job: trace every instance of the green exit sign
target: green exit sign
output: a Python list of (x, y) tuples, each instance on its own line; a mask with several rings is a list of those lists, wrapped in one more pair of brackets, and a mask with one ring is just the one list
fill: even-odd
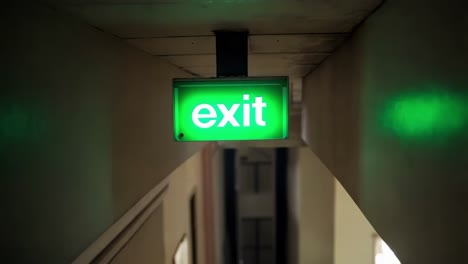
[(255, 140), (286, 139), (288, 135), (288, 78), (281, 78), (254, 78), (232, 79), (174, 79), (173, 84), (174, 135), (175, 141), (201, 141), (236, 140)]

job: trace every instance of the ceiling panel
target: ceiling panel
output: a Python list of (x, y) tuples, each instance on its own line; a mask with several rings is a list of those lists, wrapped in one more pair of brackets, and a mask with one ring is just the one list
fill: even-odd
[(250, 34), (249, 39), (249, 76), (265, 76), (286, 75), (292, 77), (301, 77), (308, 73), (319, 64), (345, 40), (349, 32), (378, 6), (382, 0), (45, 0), (59, 9), (72, 14), (94, 26), (126, 40), (130, 44), (153, 55), (158, 56), (181, 68), (200, 76), (211, 77), (216, 75), (216, 46), (213, 30), (248, 30)]
[(280, 66), (260, 67), (253, 67), (249, 68), (249, 76), (284, 76), (297, 77), (301, 77), (315, 67), (314, 65), (302, 66), (294, 66), (296, 65), (288, 66), (284, 66), (278, 65)]
[(314, 68), (315, 68), (315, 65), (273, 65), (275, 66), (255, 67), (249, 67), (249, 76), (281, 76), (298, 77), (302, 77)]
[(200, 77), (216, 77), (216, 67), (201, 67), (195, 66), (197, 67), (190, 66), (192, 67), (184, 67), (184, 69), (191, 73), (195, 74)]
[(198, 37), (184, 37), (162, 38), (149, 38), (129, 39), (126, 40), (132, 45), (148, 52), (154, 55), (186, 55), (209, 54), (215, 54), (216, 50), (215, 45), (215, 36), (200, 36)]
[(216, 67), (216, 55), (184, 55), (180, 56), (167, 56), (161, 57), (176, 65), (182, 67), (189, 67), (193, 66), (204, 67)]
[(55, 6), (76, 15), (90, 24), (123, 38), (185, 36), (212, 35), (212, 30), (227, 29), (247, 29), (253, 34), (266, 34), (317, 33), (336, 33), (349, 32), (379, 4), (382, 0), (266, 0), (155, 0), (138, 0), (48, 0)]
[(289, 74), (289, 69), (286, 67), (276, 66), (273, 66), (269, 67), (263, 67), (249, 68), (248, 72), (249, 76), (288, 76)]
[[(286, 57), (297, 56), (305, 57), (308, 61), (322, 60), (321, 58), (325, 57), (341, 43), (347, 35), (345, 34), (300, 34), (296, 35), (253, 35), (249, 36), (249, 54), (256, 54), (286, 53)], [(193, 55), (216, 54), (215, 36), (199, 36), (197, 37), (180, 37), (158, 38), (147, 38), (127, 39), (127, 42), (136, 47), (146, 51), (154, 55)]]
[[(323, 51), (329, 51), (335, 49), (338, 42), (343, 40), (344, 35), (328, 34), (302, 34), (298, 35), (253, 35), (249, 37), (249, 55), (248, 59), (250, 74), (254, 76), (268, 76), (281, 75), (295, 77), (302, 77), (317, 65), (321, 63), (330, 53), (328, 52), (313, 52), (314, 50)], [(154, 55), (159, 56), (172, 64), (191, 72), (199, 76), (208, 77), (213, 77), (216, 73), (216, 58), (215, 37), (211, 36), (202, 36), (198, 37), (149, 38), (139, 39), (127, 39), (129, 43)], [(307, 54), (302, 52), (307, 50)]]
[[(275, 66), (253, 67), (249, 67), (249, 76), (288, 76), (292, 78), (298, 78), (302, 77), (308, 73), (316, 67), (316, 65), (288, 65), (290, 66), (282, 65), (273, 65)], [(216, 66), (189, 66), (183, 67), (179, 66), (182, 68), (201, 77), (216, 77)]]
[(252, 53), (328, 53), (333, 51), (343, 42), (347, 35), (345, 34), (296, 34), (294, 35), (258, 35), (250, 36), (249, 41), (249, 51)]
[(279, 65), (313, 65), (318, 64), (324, 60), (328, 55), (328, 53), (279, 53), (275, 54), (249, 54), (249, 66), (252, 67), (264, 66)]

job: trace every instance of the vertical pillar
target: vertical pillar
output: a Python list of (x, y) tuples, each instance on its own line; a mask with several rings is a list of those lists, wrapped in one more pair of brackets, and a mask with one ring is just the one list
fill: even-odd
[[(216, 53), (217, 77), (244, 77), (248, 76), (248, 31), (215, 31), (216, 41)], [(224, 177), (225, 215), (225, 237), (224, 258), (225, 264), (238, 264), (237, 239), (237, 195), (235, 187), (235, 149), (226, 149), (224, 152), (224, 165), (225, 173)]]
[(275, 187), (276, 199), (276, 250), (275, 254), (276, 264), (286, 264), (288, 261), (288, 201), (288, 192), (287, 194), (288, 186), (288, 176), (287, 178), (288, 170), (288, 148), (277, 148), (276, 151), (275, 173), (276, 183)]
[(224, 149), (224, 206), (225, 210), (224, 215), (225, 223), (225, 231), (224, 236), (225, 242), (223, 250), (224, 254), (224, 264), (238, 264), (237, 239), (237, 195), (235, 187), (236, 183), (236, 178), (235, 180), (236, 172), (235, 168), (236, 150), (234, 149)]
[(215, 31), (216, 41), (216, 55), (217, 77), (240, 77), (248, 75), (248, 31)]
[(203, 209), (202, 209), (204, 213), (203, 218), (204, 225), (205, 253), (205, 259), (198, 262), (204, 262), (201, 264), (216, 264), (216, 247), (220, 247), (215, 242), (215, 221), (214, 208), (213, 169), (213, 156), (216, 146), (214, 143), (209, 143), (202, 151), (202, 193)]

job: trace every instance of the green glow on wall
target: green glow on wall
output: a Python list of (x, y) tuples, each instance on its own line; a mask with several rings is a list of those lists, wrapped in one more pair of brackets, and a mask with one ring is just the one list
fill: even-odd
[(288, 78), (245, 78), (241, 79), (178, 79), (173, 82), (174, 137), (175, 141), (207, 141), (230, 140), (254, 140), (285, 139), (288, 135)]
[(467, 123), (467, 118), (466, 101), (463, 96), (442, 90), (431, 90), (404, 93), (390, 100), (385, 109), (383, 119), (385, 127), (401, 138), (407, 138), (420, 139), (426, 138), (436, 139), (434, 138), (446, 139), (464, 130)]
[(2, 103), (0, 106), (0, 146), (5, 146), (10, 144), (25, 143), (30, 143), (37, 142), (46, 133), (47, 127), (44, 113), (36, 107), (23, 105), (16, 103)]

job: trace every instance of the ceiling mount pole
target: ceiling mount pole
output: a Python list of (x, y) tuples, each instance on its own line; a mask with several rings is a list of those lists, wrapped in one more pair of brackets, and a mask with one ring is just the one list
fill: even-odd
[[(248, 74), (248, 31), (215, 31), (216, 41), (216, 59), (217, 77), (246, 77)], [(224, 150), (225, 162), (224, 196), (225, 198), (224, 205), (225, 209), (224, 213), (225, 221), (225, 236), (226, 244), (223, 249), (224, 253), (224, 262), (227, 264), (238, 264), (238, 252), (237, 247), (238, 243), (237, 236), (237, 197), (235, 187), (235, 175), (234, 171), (230, 166), (234, 164), (235, 154), (235, 150)]]
[(214, 31), (216, 38), (216, 55), (217, 77), (244, 77), (248, 76), (248, 31)]

